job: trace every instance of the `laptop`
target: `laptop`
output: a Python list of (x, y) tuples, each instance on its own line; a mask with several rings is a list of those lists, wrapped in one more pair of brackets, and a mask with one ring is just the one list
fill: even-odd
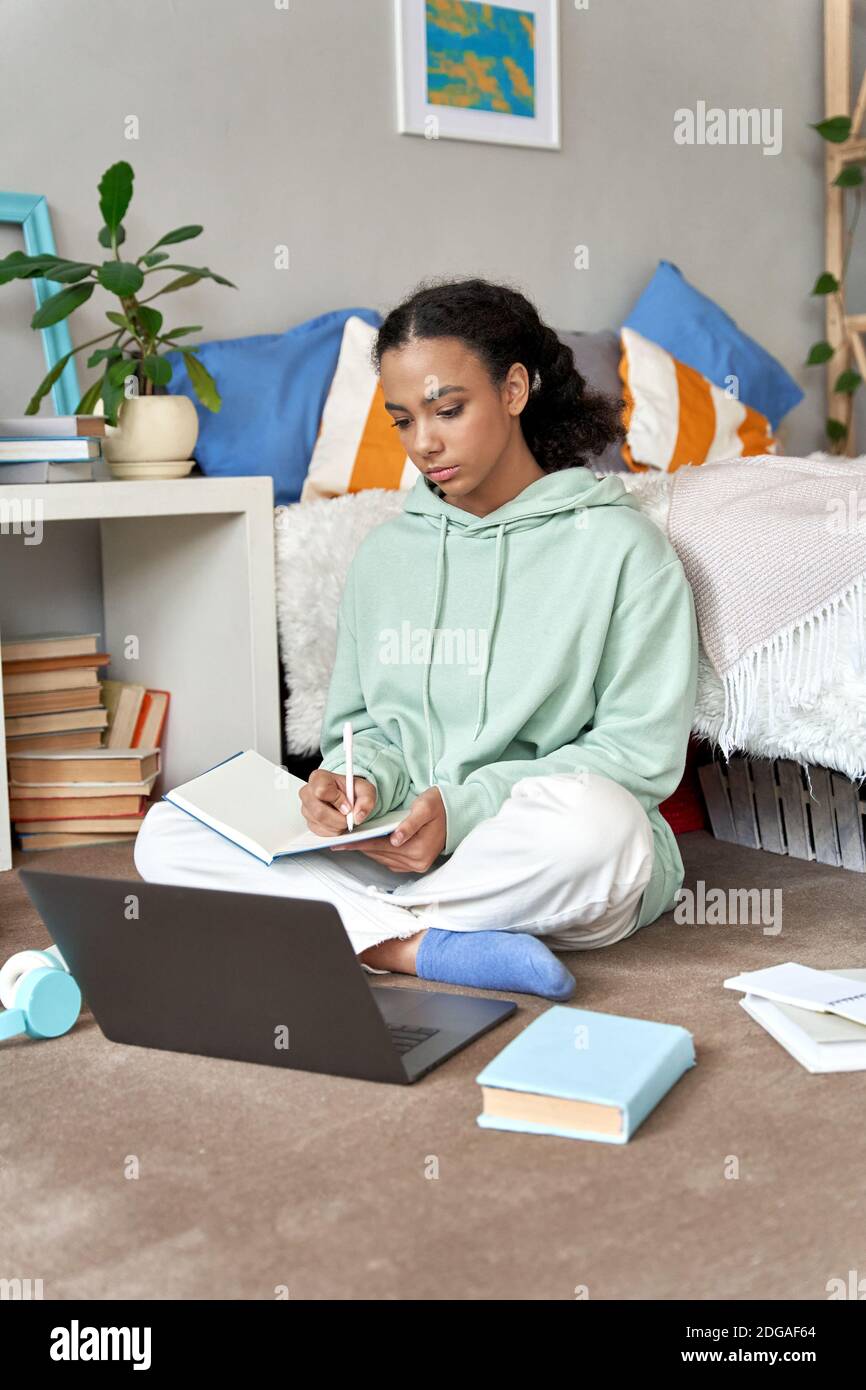
[(414, 1082), (515, 1012), (515, 1002), (395, 986), (373, 987), (357, 958), (336, 907), (328, 902), (23, 869), (20, 877), (105, 1037), (115, 1042), (397, 1084)]

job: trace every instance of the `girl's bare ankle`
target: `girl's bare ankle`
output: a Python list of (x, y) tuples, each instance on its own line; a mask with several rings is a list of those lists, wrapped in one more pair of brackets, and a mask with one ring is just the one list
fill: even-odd
[(415, 963), (419, 944), (424, 934), (423, 930), (407, 938), (390, 938), (360, 953), (359, 959), (374, 968), (387, 970), (398, 973), (416, 974)]

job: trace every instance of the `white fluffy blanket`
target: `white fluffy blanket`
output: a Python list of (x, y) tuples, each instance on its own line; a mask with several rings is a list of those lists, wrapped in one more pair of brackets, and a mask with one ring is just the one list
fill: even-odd
[[(307, 757), (318, 752), (322, 721), (335, 652), (337, 608), (353, 552), (370, 529), (402, 511), (406, 493), (393, 490), (372, 489), (341, 497), (275, 508), (276, 584), (280, 650), (289, 691), (285, 716), (288, 749), (294, 754)], [(741, 751), (757, 756), (782, 757), (835, 769), (858, 781), (866, 778), (866, 678), (861, 647), (855, 637), (852, 614), (840, 613), (837, 644), (832, 660), (823, 659), (826, 678), (822, 691), (791, 707), (781, 725), (778, 716), (784, 693), (779, 687), (777, 670), (773, 690), (768, 692), (766, 669), (760, 672), (752, 710), (738, 745)], [(725, 719), (725, 688), (701, 646), (693, 734), (716, 745)], [(666, 532), (670, 485), (675, 475), (649, 473), (620, 475), (647, 515)], [(812, 636), (804, 634), (804, 656), (808, 656)]]

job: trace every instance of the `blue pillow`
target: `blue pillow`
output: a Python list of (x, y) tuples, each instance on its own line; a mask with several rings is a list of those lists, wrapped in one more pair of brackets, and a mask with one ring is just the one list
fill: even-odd
[(278, 334), (265, 334), (196, 345), (196, 354), (215, 381), (223, 402), (217, 414), (202, 406), (192, 388), (183, 358), (177, 350), (165, 354), (174, 369), (167, 393), (189, 395), (198, 411), (199, 435), (194, 453), (201, 470), (209, 476), (271, 475), (277, 505), (298, 501), (311, 459), (325, 402), (336, 369), (345, 319), (354, 314), (375, 328), (383, 321), (375, 309), (351, 308), (327, 313)]
[(723, 390), (728, 376), (737, 376), (739, 400), (766, 415), (775, 431), (783, 416), (803, 399), (804, 392), (780, 363), (755, 341), (739, 329), (735, 321), (714, 302), (691, 285), (672, 262), (661, 260), (650, 282), (641, 295), (624, 324), (662, 347), (678, 360), (700, 372)]

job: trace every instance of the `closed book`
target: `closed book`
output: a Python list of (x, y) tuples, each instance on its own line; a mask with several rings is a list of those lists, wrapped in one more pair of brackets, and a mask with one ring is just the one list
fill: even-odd
[(142, 781), (123, 783), (99, 783), (95, 784), (77, 783), (19, 784), (10, 775), (9, 782), (9, 799), (34, 801), (45, 800), (84, 800), (90, 798), (134, 797), (139, 798), (149, 796), (157, 777), (156, 773)]
[(111, 749), (103, 748), (67, 753), (39, 753), (9, 757), (10, 781), (19, 786), (49, 786), (71, 784), (98, 786), (113, 783), (139, 783), (159, 772), (159, 749)]
[(14, 820), (14, 829), (20, 834), (69, 833), (137, 833), (144, 818), (144, 814), (136, 816), (79, 817), (63, 819), (48, 819)]
[(101, 415), (66, 415), (68, 416), (45, 417), (29, 416), (9, 418), (0, 418), (0, 438), (65, 438), (88, 437), (97, 438), (105, 436), (105, 417)]
[(475, 1077), (482, 1088), (483, 1110), (476, 1123), (482, 1127), (624, 1144), (685, 1071), (696, 1063), (692, 1034), (680, 1026), (555, 1005), (536, 1018)]
[(76, 669), (91, 670), (108, 665), (111, 659), (109, 653), (86, 653), (88, 654), (51, 658), (40, 658), (8, 660), (3, 656), (2, 667), (4, 683), (7, 675), (44, 673)]
[(69, 689), (34, 691), (15, 694), (4, 688), (6, 716), (11, 717), (29, 714), (54, 713), (62, 711), (97, 708), (101, 707), (99, 686), (95, 685), (75, 686)]
[[(106, 747), (135, 747), (133, 736), (145, 694), (145, 689), (143, 685), (115, 680), (103, 680), (101, 684), (101, 694), (108, 716), (108, 732), (106, 740)], [(156, 747), (158, 740), (154, 740), (146, 746)]]
[(40, 633), (23, 636), (4, 638), (2, 642), (2, 657), (4, 664), (8, 662), (36, 659), (43, 660), (87, 656), (93, 657), (98, 651), (98, 633), (83, 634), (73, 633)]
[(34, 714), (5, 719), (5, 730), (8, 737), (19, 735), (49, 733), (75, 730), (102, 729), (106, 727), (108, 716), (104, 708), (100, 707), (95, 709), (74, 709), (58, 712)]
[(86, 687), (98, 688), (97, 668), (74, 668), (69, 669), (14, 673), (4, 670), (3, 687), (5, 696), (29, 693), (64, 691)]
[(139, 795), (95, 795), (85, 792), (82, 796), (58, 798), (53, 797), (37, 798), (13, 795), (10, 799), (10, 816), (13, 821), (38, 820), (47, 825), (54, 821), (93, 817), (103, 817), (144, 816), (148, 808), (147, 799)]
[(162, 745), (165, 724), (170, 698), (169, 692), (158, 690), (146, 690), (131, 741), (132, 747), (158, 747)]
[(40, 485), (50, 483), (80, 482), (93, 480), (93, 460), (83, 460), (82, 461), (52, 462), (3, 463), (0, 469), (0, 485)]
[(102, 746), (103, 730), (69, 730), (61, 732), (23, 735), (6, 739), (6, 754), (8, 759), (16, 755), (34, 753), (53, 753), (97, 749)]
[(101, 444), (99, 440), (90, 438), (46, 438), (0, 438), (0, 465), (44, 461), (51, 462), (96, 459), (101, 458)]
[[(810, 1073), (817, 1074), (866, 1070), (866, 1025), (834, 1013), (817, 1011), (747, 993), (738, 1003), (757, 1022)], [(827, 970), (827, 975), (839, 975), (866, 983), (866, 968)]]
[(59, 833), (26, 835), (19, 836), (21, 850), (30, 851), (46, 850), (115, 842), (120, 841), (132, 842), (137, 838), (135, 833), (119, 833), (88, 834), (84, 833), (74, 834)]

